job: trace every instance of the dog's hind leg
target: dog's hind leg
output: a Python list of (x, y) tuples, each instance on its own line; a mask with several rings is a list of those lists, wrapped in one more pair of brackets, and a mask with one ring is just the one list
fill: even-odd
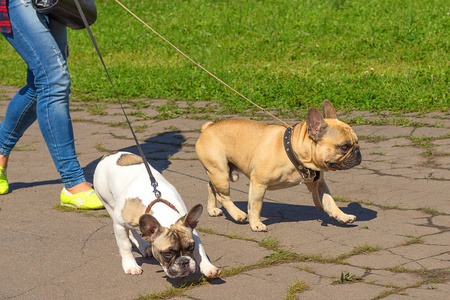
[(218, 216), (222, 215), (222, 211), (217, 207), (217, 200), (237, 222), (245, 222), (247, 219), (247, 215), (242, 211), (234, 205), (230, 198), (230, 185), (229, 172), (222, 172), (213, 175), (209, 173), (208, 175), (211, 181), (208, 185), (208, 205), (207, 207), (209, 216)]

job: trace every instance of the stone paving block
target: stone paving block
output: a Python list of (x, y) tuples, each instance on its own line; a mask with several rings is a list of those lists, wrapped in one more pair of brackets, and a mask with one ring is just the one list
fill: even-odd
[(404, 264), (404, 267), (412, 270), (419, 269), (433, 269), (450, 268), (450, 261), (449, 257), (448, 252), (446, 253), (440, 254), (433, 256), (425, 258), (412, 261), (406, 264)]
[[(445, 199), (441, 198), (446, 195), (443, 191), (446, 181), (432, 180), (428, 180), (427, 175), (431, 172), (423, 170), (421, 172), (423, 179), (411, 179), (406, 176), (390, 176), (382, 171), (372, 170), (371, 174), (366, 171), (361, 174), (357, 168), (344, 176), (340, 175), (335, 172), (326, 174), (326, 180), (331, 180), (340, 183), (329, 186), (333, 195), (356, 201), (361, 200), (379, 205), (399, 205), (400, 208), (413, 209), (427, 207), (435, 209), (440, 213), (450, 214), (450, 205), (441, 205)], [(411, 170), (411, 174), (416, 171)]]
[(334, 299), (338, 300), (353, 299), (373, 299), (387, 288), (363, 283), (352, 283), (353, 284), (320, 285), (316, 286), (312, 289), (304, 292), (299, 295), (299, 299), (309, 299), (313, 300), (320, 299)]
[[(412, 245), (404, 246), (391, 249), (390, 250), (393, 254), (401, 255), (406, 258), (415, 261), (420, 260), (425, 258), (434, 257), (449, 252), (450, 250), (448, 246), (429, 245), (425, 244), (414, 244)], [(450, 267), (450, 263), (449, 265), (442, 267)]]
[[(445, 231), (437, 235), (432, 235), (424, 236), (422, 239), (426, 244), (446, 246), (450, 248), (450, 231)], [(439, 223), (438, 218), (441, 217), (440, 219), (447, 221), (450, 221), (450, 217), (446, 216), (437, 216), (432, 218), (434, 226), (439, 226)]]
[(304, 269), (304, 270), (312, 272), (313, 274), (321, 276), (321, 282), (329, 281), (330, 284), (336, 279), (340, 279), (342, 273), (348, 273), (358, 277), (362, 277), (366, 274), (366, 270), (364, 268), (343, 264), (335, 264), (312, 262), (301, 262), (303, 263), (293, 264), (301, 270)]
[(444, 228), (444, 229), (450, 227), (450, 216), (446, 215), (440, 215), (432, 217), (432, 221), (433, 225), (438, 226), (440, 226)]
[(410, 127), (393, 126), (371, 125), (359, 125), (352, 127), (358, 137), (361, 136), (365, 137), (378, 136), (382, 136), (388, 138), (392, 138), (402, 136), (408, 136), (412, 133), (414, 128)]
[(383, 269), (396, 266), (403, 265), (411, 261), (410, 259), (405, 258), (401, 255), (393, 255), (390, 251), (386, 250), (383, 250), (372, 253), (353, 256), (345, 260), (352, 265), (366, 268), (366, 267), (374, 269)]
[(422, 128), (418, 128), (411, 134), (414, 136), (419, 138), (426, 137), (439, 137), (447, 135), (450, 133), (450, 129), (448, 128), (436, 128), (424, 127), (420, 127)]
[(368, 275), (364, 277), (364, 281), (370, 283), (386, 286), (399, 287), (406, 287), (411, 286), (415, 284), (421, 280), (420, 276), (415, 274), (405, 273), (396, 273), (388, 271), (382, 270), (372, 270)]
[[(448, 284), (430, 284), (419, 288), (413, 289), (407, 289), (403, 292), (407, 293), (407, 298), (420, 299), (425, 299), (448, 300), (450, 293), (450, 288)], [(385, 299), (389, 299), (391, 298), (387, 298)]]

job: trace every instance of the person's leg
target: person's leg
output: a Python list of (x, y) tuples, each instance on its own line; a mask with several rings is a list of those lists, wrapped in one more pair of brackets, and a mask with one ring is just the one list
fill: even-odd
[[(34, 122), (37, 116), (40, 129), (56, 167), (67, 190), (71, 193), (84, 192), (92, 189), (86, 181), (75, 152), (73, 132), (69, 109), (70, 77), (67, 67), (67, 44), (66, 27), (55, 21), (48, 22), (43, 16), (38, 14), (29, 4), (25, 4), (20, 0), (10, 0), (9, 9), (13, 32), (5, 37), (23, 58), (34, 76), (35, 99), (35, 116), (32, 121), (30, 115), (26, 120), (16, 119), (16, 122), (22, 124)], [(18, 138), (13, 143), (14, 145), (23, 133), (16, 129)], [(5, 152), (1, 155), (9, 154)]]
[(28, 69), (27, 85), (18, 92), (12, 99), (9, 104), (4, 118), (0, 125), (0, 194), (7, 194), (9, 191), (9, 186), (7, 178), (7, 168), (10, 152), (28, 127), (36, 120), (36, 93), (34, 87), (32, 74)]
[[(60, 110), (63, 116), (57, 120), (64, 122), (58, 124), (54, 127), (49, 123), (47, 127), (39, 123), (42, 128), (50, 129), (50, 135), (55, 137), (49, 141), (59, 143), (55, 148), (56, 149), (55, 156), (59, 154), (62, 162), (61, 172), (62, 179), (68, 192), (74, 194), (88, 191), (92, 189), (89, 184), (85, 181), (84, 175), (77, 159), (75, 151), (73, 130), (69, 110), (70, 76), (67, 87), (67, 94), (63, 97), (64, 101), (60, 102), (56, 101), (48, 104), (48, 109), (44, 104), (42, 110), (44, 114), (48, 114), (48, 119), (52, 120), (53, 115), (52, 110)], [(67, 30), (65, 26), (54, 20), (48, 19), (48, 27), (58, 47), (57, 62), (59, 63), (62, 74), (69, 74), (67, 68), (67, 61), (69, 54), (69, 49), (67, 41)], [(59, 83), (59, 74), (55, 78), (55, 83)], [(68, 142), (69, 147), (60, 147)], [(69, 142), (64, 140), (64, 138), (70, 138)], [(57, 89), (55, 90), (61, 93), (61, 90)], [(58, 130), (52, 130), (53, 128), (58, 128)], [(40, 107), (38, 103), (38, 113)], [(38, 121), (41, 119), (38, 116)]]

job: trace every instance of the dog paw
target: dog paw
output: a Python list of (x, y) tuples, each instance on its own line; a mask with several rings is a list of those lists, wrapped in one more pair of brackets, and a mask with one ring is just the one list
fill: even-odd
[(219, 277), (221, 273), (221, 268), (213, 267), (215, 266), (209, 266), (211, 267), (203, 268), (201, 269), (201, 273), (205, 275), (206, 277), (211, 279), (214, 278)]
[(258, 222), (254, 224), (251, 224), (251, 229), (256, 232), (266, 232), (267, 230), (266, 224), (265, 226), (262, 222)]
[(123, 263), (123, 268), (124, 272), (128, 275), (141, 275), (143, 271), (141, 267), (134, 262), (132, 263)]
[(223, 211), (221, 209), (217, 208), (211, 208), (213, 209), (208, 209), (208, 212), (209, 216), (214, 217), (222, 216), (223, 215)]
[(242, 223), (246, 222), (248, 217), (247, 218), (247, 214), (238, 209), (230, 211), (229, 212), (231, 216), (232, 216), (235, 221)]
[(340, 223), (347, 224), (353, 223), (356, 219), (356, 216), (352, 215), (343, 214), (345, 215), (341, 216), (340, 216), (336, 218)]

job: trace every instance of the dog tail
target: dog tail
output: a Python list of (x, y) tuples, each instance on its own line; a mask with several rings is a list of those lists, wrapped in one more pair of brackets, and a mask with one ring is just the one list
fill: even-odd
[(201, 128), (201, 132), (203, 133), (208, 127), (214, 124), (214, 123), (210, 121), (210, 122), (205, 123)]

